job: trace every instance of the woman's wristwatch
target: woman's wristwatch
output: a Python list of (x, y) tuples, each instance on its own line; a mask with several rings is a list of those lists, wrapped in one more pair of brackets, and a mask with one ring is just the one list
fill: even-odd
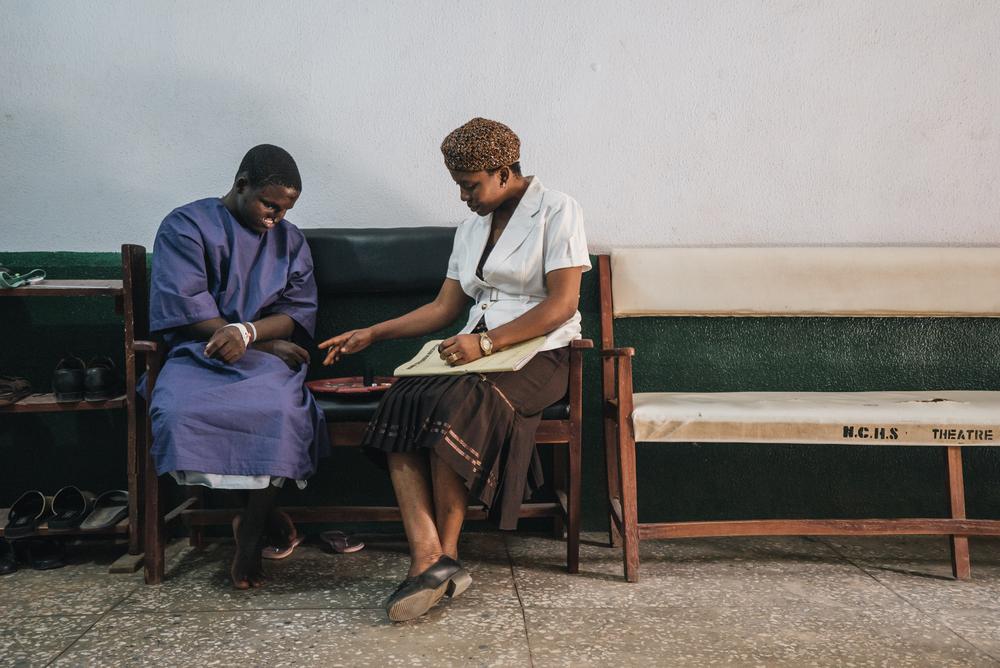
[(480, 332), (480, 348), (484, 356), (490, 356), (494, 351), (494, 345), (492, 340), (489, 336), (487, 332)]

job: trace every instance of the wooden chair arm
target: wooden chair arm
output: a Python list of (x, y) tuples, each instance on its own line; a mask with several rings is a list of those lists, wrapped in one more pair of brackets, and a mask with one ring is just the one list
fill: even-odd
[(570, 345), (572, 349), (590, 349), (594, 347), (593, 341), (589, 339), (579, 339), (571, 341)]
[(603, 357), (625, 357), (632, 358), (635, 354), (635, 349), (631, 347), (623, 347), (619, 348), (603, 349), (599, 353)]
[(158, 342), (145, 340), (137, 340), (133, 342), (132, 348), (135, 352), (159, 352), (160, 347)]

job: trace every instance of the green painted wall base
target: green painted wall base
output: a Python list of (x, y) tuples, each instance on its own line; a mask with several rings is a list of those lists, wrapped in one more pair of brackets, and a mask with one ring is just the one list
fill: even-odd
[[(946, 389), (1000, 389), (1000, 319), (673, 318), (617, 320), (616, 343), (636, 347), (636, 391), (791, 391)], [(639, 513), (642, 521), (737, 518), (943, 516), (948, 513), (943, 449), (894, 447), (685, 445), (639, 444)], [(91, 412), (62, 415), (0, 415), (0, 507), (8, 504), (24, 490), (36, 488), (51, 493), (66, 483), (97, 491), (124, 485), (124, 413)], [(122, 326), (110, 299), (0, 299), (0, 373), (26, 376), (39, 388), (48, 389), (53, 366), (67, 352), (86, 357), (103, 354), (122, 359)], [(339, 449), (322, 467), (304, 492), (287, 491), (286, 503), (393, 503), (387, 476), (358, 451)], [(584, 520), (588, 529), (605, 529), (604, 462), (599, 414), (600, 372), (596, 355), (588, 355), (585, 367)], [(120, 275), (117, 253), (0, 253), (0, 263), (19, 271), (42, 266), (54, 278), (108, 278)], [(400, 313), (430, 296), (387, 296), (379, 300), (350, 296), (322, 300), (319, 335), (325, 336)], [(1000, 451), (965, 448), (969, 516), (1000, 518)], [(331, 371), (314, 364), (314, 374), (349, 375), (362, 372), (367, 363), (377, 373), (387, 373), (413, 353), (416, 341), (382, 343)], [(585, 275), (581, 304), (587, 336), (599, 341), (596, 271)]]

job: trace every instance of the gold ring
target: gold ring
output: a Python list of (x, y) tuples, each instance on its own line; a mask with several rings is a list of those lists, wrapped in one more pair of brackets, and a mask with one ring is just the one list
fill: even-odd
[(449, 361), (453, 362), (457, 360), (458, 358), (458, 354), (454, 352), (450, 354), (449, 354), (447, 358)]

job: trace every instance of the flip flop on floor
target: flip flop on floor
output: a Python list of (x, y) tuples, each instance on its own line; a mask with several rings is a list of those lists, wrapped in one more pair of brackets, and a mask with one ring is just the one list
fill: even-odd
[(94, 502), (92, 511), (79, 525), (80, 530), (97, 530), (110, 528), (116, 525), (128, 516), (129, 500), (127, 491), (121, 490), (110, 490), (99, 495)]
[(48, 517), (51, 511), (51, 497), (46, 497), (41, 491), (31, 490), (21, 495), (9, 509), (7, 521), (4, 531), (5, 538), (16, 539), (35, 534), (39, 525)]
[(294, 551), (306, 538), (302, 535), (294, 535), (291, 539), (288, 545), (284, 546), (270, 545), (263, 547), (261, 553), (262, 558), (272, 560), (279, 560), (284, 559), (291, 555)]
[(325, 543), (336, 553), (344, 554), (356, 552), (362, 550), (365, 546), (364, 542), (341, 531), (335, 530), (324, 531), (320, 535), (320, 539)]
[(81, 490), (74, 486), (67, 486), (59, 490), (53, 498), (52, 503), (53, 516), (48, 521), (49, 530), (67, 530), (77, 528), (91, 512), (96, 496), (91, 492)]

